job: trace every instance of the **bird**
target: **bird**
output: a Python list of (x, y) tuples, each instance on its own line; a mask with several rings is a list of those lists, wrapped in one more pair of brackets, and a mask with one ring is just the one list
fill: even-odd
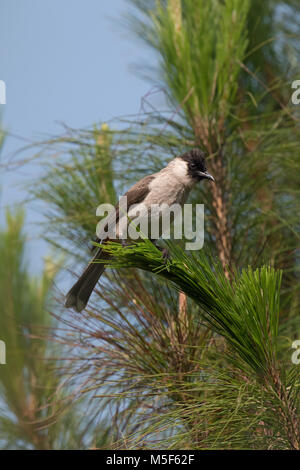
[[(194, 148), (172, 159), (164, 168), (157, 172), (146, 176), (131, 187), (124, 195), (127, 199), (127, 213), (121, 213), (119, 202), (115, 207), (115, 217), (114, 221), (118, 235), (118, 241), (120, 242), (121, 235), (124, 220), (128, 221), (133, 213), (133, 208), (135, 208), (134, 214), (136, 214), (136, 208), (143, 207), (149, 213), (153, 205), (161, 205), (165, 204), (169, 206), (176, 204), (183, 205), (186, 201), (191, 189), (199, 182), (205, 179), (215, 181), (212, 175), (207, 171), (206, 164), (206, 154), (199, 148)], [(94, 289), (98, 281), (105, 269), (105, 261), (109, 260), (111, 256), (103, 248), (99, 247), (94, 256), (77, 281), (66, 295), (65, 308), (74, 308), (77, 312), (81, 312), (85, 308)], [(100, 236), (96, 239), (104, 244), (108, 241), (117, 241), (107, 238), (103, 241)], [(157, 240), (151, 240), (154, 244)], [(108, 219), (107, 227), (110, 223)]]

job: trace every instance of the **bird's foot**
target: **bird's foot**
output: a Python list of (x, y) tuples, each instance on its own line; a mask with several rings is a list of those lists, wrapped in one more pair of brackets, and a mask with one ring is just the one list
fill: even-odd
[(155, 241), (151, 240), (155, 247), (160, 251), (161, 251), (163, 260), (165, 265), (169, 259), (170, 261), (170, 256), (168, 248), (163, 248), (156, 243)]
[(131, 241), (129, 240), (128, 242), (126, 239), (122, 239), (121, 242), (122, 248), (134, 248), (134, 243)]
[(166, 264), (168, 260), (169, 262), (170, 258), (170, 254), (168, 248), (164, 248), (160, 251), (162, 252), (162, 257), (164, 261), (164, 264)]

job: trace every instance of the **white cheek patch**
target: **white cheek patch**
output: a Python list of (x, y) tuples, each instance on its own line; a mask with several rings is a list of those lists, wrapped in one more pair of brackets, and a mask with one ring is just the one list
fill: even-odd
[(188, 177), (188, 166), (187, 162), (181, 159), (175, 159), (174, 162), (173, 173), (179, 178), (184, 180), (184, 179)]

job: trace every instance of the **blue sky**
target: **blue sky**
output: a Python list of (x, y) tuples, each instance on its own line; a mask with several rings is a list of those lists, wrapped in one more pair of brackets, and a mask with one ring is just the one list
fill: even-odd
[[(142, 61), (154, 64), (154, 55), (119, 24), (129, 7), (125, 0), (23, 0), (0, 0), (0, 79), (5, 81), (7, 89), (6, 105), (0, 105), (3, 125), (11, 134), (28, 139), (37, 140), (50, 134), (58, 134), (62, 129), (59, 122), (63, 122), (72, 127), (84, 127), (96, 122), (110, 119), (116, 116), (139, 113), (142, 98), (152, 87), (129, 71), (131, 65)], [(39, 169), (33, 164), (11, 172), (1, 172), (1, 207), (19, 205), (24, 199), (25, 194), (22, 188), (24, 181), (36, 176)], [(27, 217), (26, 230), (28, 234), (31, 264), (36, 270), (40, 269), (42, 256), (48, 249), (38, 236), (38, 230), (32, 225), (40, 219), (30, 206), (26, 208)], [(9, 135), (2, 153), (2, 161), (24, 144), (21, 140)]]

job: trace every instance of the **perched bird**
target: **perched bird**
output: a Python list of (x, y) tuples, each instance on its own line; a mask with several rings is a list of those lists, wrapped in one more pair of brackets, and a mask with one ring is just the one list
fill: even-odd
[[(206, 170), (205, 157), (204, 152), (199, 149), (193, 149), (174, 159), (164, 168), (158, 172), (143, 178), (129, 189), (125, 195), (127, 198), (127, 213), (125, 214), (119, 210), (119, 202), (116, 206), (115, 224), (118, 241), (120, 241), (120, 234), (123, 230), (124, 222), (131, 218), (131, 214), (136, 214), (136, 209), (143, 206), (143, 210), (149, 213), (153, 205), (160, 205), (165, 204), (170, 206), (176, 203), (182, 205), (186, 202), (187, 198), (192, 187), (198, 182), (204, 179), (215, 180)], [(79, 312), (84, 309), (97, 282), (104, 271), (105, 267), (105, 263), (97, 262), (97, 260), (108, 260), (110, 255), (101, 248), (98, 248), (96, 254), (77, 281), (67, 294), (65, 305), (68, 308), (72, 307)], [(107, 239), (101, 243), (105, 243), (110, 239), (106, 238)], [(97, 239), (101, 242), (101, 236)], [(156, 217), (160, 217), (159, 212)]]

